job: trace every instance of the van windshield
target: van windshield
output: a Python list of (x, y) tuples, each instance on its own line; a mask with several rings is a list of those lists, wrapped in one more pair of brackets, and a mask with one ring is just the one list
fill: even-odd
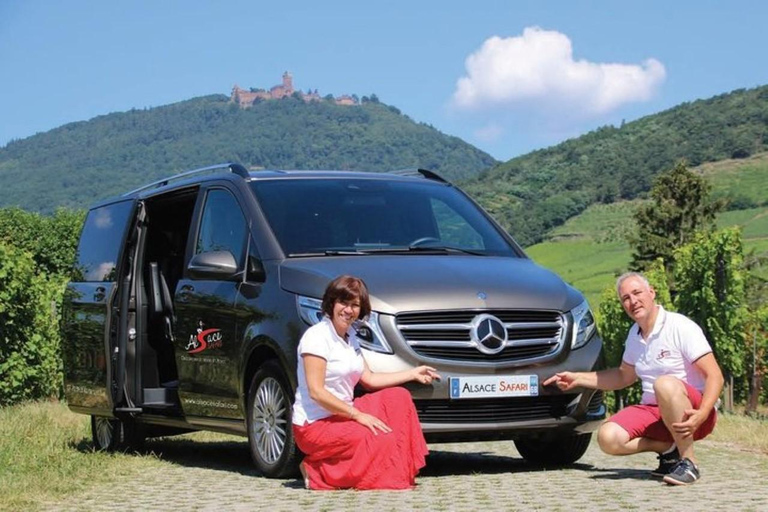
[(431, 182), (389, 181), (379, 179), (319, 178), (308, 177), (252, 181), (251, 186), (284, 252), (289, 256), (315, 256), (343, 254), (397, 253), (410, 254), (422, 252), (439, 253), (462, 253), (499, 256), (520, 256), (476, 206), (452, 186)]

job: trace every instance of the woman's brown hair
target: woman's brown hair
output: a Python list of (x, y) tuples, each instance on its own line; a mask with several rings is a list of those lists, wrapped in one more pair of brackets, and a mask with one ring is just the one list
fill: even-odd
[(357, 299), (360, 304), (360, 312), (358, 318), (362, 319), (366, 317), (370, 314), (371, 310), (369, 295), (367, 287), (362, 279), (348, 275), (341, 275), (330, 282), (325, 291), (322, 301), (322, 312), (332, 318), (334, 305), (337, 301), (348, 302)]

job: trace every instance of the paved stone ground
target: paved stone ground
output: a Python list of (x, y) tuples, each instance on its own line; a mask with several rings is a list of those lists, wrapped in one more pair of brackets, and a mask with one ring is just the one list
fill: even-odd
[(129, 480), (95, 488), (63, 502), (46, 504), (45, 509), (81, 511), (132, 510), (238, 511), (253, 510), (285, 511), (322, 510), (334, 511), (391, 510), (469, 511), (474, 510), (544, 510), (548, 512), (578, 510), (603, 511), (626, 510), (651, 511), (655, 510), (674, 511), (709, 510), (726, 511), (768, 511), (768, 455), (742, 451), (726, 445), (706, 441), (696, 444), (703, 477), (694, 487), (672, 487), (650, 478), (648, 473), (657, 462), (653, 453), (627, 457), (605, 456), (593, 442), (585, 456), (572, 468), (556, 470), (541, 470), (526, 466), (511, 442), (432, 444), (427, 466), (417, 479), (417, 488), (410, 491), (307, 491), (295, 480), (272, 480), (260, 477), (251, 464), (246, 443), (233, 441), (205, 442), (166, 440), (151, 443), (147, 446), (164, 461), (159, 467)]

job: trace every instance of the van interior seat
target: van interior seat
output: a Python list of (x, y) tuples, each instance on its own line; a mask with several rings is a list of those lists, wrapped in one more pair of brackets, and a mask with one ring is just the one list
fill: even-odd
[(174, 312), (172, 298), (165, 278), (157, 262), (149, 262), (149, 288), (148, 286), (150, 325), (159, 326), (156, 330), (162, 329), (162, 340), (157, 336), (150, 336), (150, 343), (158, 355), (158, 368), (161, 385), (173, 385), (178, 378), (176, 366), (174, 346), (174, 328), (176, 320)]

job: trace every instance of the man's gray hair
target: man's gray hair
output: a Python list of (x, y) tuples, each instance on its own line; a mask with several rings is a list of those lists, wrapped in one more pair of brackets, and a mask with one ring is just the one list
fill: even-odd
[(618, 277), (616, 283), (616, 289), (617, 295), (620, 299), (620, 288), (623, 282), (628, 279), (633, 277), (637, 278), (643, 282), (646, 286), (646, 287), (650, 288), (651, 286), (649, 282), (645, 276), (637, 272), (626, 272)]

